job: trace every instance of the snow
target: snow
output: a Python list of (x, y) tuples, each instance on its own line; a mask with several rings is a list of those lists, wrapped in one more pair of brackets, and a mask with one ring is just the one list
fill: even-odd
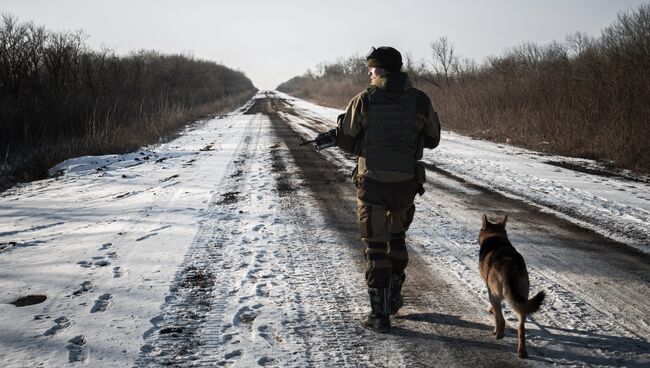
[[(345, 271), (355, 268), (353, 255), (339, 244), (345, 241), (335, 228), (330, 228), (307, 193), (285, 198), (275, 187), (280, 179), (293, 189), (302, 185), (298, 177), (279, 178), (271, 169), (276, 142), (267, 115), (242, 115), (254, 101), (228, 115), (193, 124), (178, 139), (127, 154), (79, 157), (61, 163), (50, 170), (54, 178), (15, 187), (0, 196), (0, 344), (0, 360), (8, 367), (86, 363), (93, 366), (117, 366), (176, 364), (178, 341), (196, 341), (184, 357), (208, 366), (235, 362), (242, 367), (262, 365), (298, 366), (351, 364), (339, 351), (356, 348), (358, 361), (368, 365), (374, 353), (354, 344), (360, 332), (351, 327), (366, 306), (362, 279)], [(445, 131), (439, 149), (427, 152), (423, 161), (470, 183), (525, 202), (650, 254), (650, 179), (628, 175), (606, 177), (560, 167), (557, 162), (599, 169), (596, 162), (542, 154), (510, 146), (475, 140)], [(416, 246), (416, 251), (429, 256), (433, 265), (448, 265), (450, 282), (462, 282), (477, 293), (483, 287), (473, 268), (475, 251), (465, 248), (474, 242), (474, 234), (452, 238), (452, 251)], [(287, 113), (279, 114), (306, 139), (334, 125), (340, 110), (325, 108), (278, 92), (274, 94), (288, 100), (301, 118)], [(389, 364), (402, 367), (405, 363), (391, 340), (376, 340), (375, 351), (393, 357)], [(334, 148), (321, 153), (347, 174), (353, 165), (349, 157)], [(25, 295), (46, 295), (46, 301), (25, 308), (9, 304)], [(421, 229), (413, 232), (414, 241), (445, 236), (444, 227), (437, 234)], [(306, 239), (319, 240), (307, 253), (301, 243)], [(471, 186), (460, 187), (450, 179), (448, 185), (472, 194)], [(187, 305), (196, 306), (196, 314), (190, 318), (186, 315)], [(566, 321), (583, 327), (581, 319), (568, 316)], [(342, 320), (348, 329), (341, 330), (330, 320)], [(284, 157), (288, 172), (294, 172), (290, 158)], [(200, 284), (178, 292), (189, 281)], [(282, 217), (286, 210), (294, 215), (290, 218)], [(212, 321), (202, 329), (200, 321)], [(332, 280), (325, 286), (317, 281)]]
[[(62, 176), (18, 187), (3, 194), (0, 204), (0, 215), (6, 219), (0, 232), (0, 243), (5, 246), (0, 255), (2, 290), (0, 297), (0, 319), (3, 347), (0, 358), (7, 366), (20, 366), (41, 361), (59, 367), (73, 355), (64, 349), (71, 336), (83, 335), (88, 342), (82, 348), (93, 352), (93, 359), (105, 366), (127, 366), (137, 359), (142, 343), (142, 333), (150, 328), (150, 319), (157, 314), (169, 288), (169, 282), (188, 249), (205, 214), (211, 193), (222, 179), (244, 132), (243, 126), (235, 123), (242, 116), (236, 111), (231, 116), (198, 124), (174, 141), (129, 154), (78, 158), (65, 161), (53, 168), (53, 172), (65, 171)], [(17, 308), (7, 303), (27, 294), (44, 294), (49, 299), (33, 308)], [(54, 321), (61, 317), (67, 318), (64, 326)]]

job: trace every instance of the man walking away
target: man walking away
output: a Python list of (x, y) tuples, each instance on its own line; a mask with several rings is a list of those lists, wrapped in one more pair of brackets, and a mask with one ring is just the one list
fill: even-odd
[(425, 179), (424, 168), (420, 161), (424, 148), (436, 148), (440, 139), (440, 123), (429, 98), (425, 93), (413, 87), (406, 73), (401, 72), (402, 62), (401, 54), (393, 47), (372, 48), (367, 57), (370, 80), (370, 86), (350, 101), (344, 114), (339, 116), (337, 128), (317, 136), (315, 143), (317, 150), (335, 145), (347, 152), (358, 156), (358, 164), (352, 177), (357, 189), (358, 219), (360, 236), (365, 244), (365, 276), (370, 298), (371, 311), (361, 322), (363, 327), (381, 333), (389, 332), (391, 328), (390, 315), (396, 313), (403, 304), (401, 290), (406, 276), (404, 272), (408, 262), (405, 235), (413, 219), (415, 211), (414, 199), (417, 192), (422, 196)]

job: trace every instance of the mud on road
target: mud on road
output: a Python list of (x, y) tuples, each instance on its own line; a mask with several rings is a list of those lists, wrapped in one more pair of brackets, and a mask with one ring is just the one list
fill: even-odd
[[(565, 364), (581, 366), (606, 366), (613, 365), (642, 366), (650, 361), (650, 324), (650, 257), (624, 245), (608, 239), (528, 204), (467, 183), (430, 163), (425, 196), (416, 199), (416, 219), (407, 238), (410, 256), (405, 292), (406, 305), (393, 320), (394, 332), (388, 336), (359, 332), (359, 339), (369, 346), (386, 340), (398, 348), (408, 366), (545, 366), (551, 364)], [(509, 232), (512, 241), (526, 259), (531, 277), (531, 293), (544, 289), (549, 296), (541, 311), (527, 322), (529, 361), (516, 359), (516, 334), (513, 314), (507, 315), (509, 329), (504, 340), (498, 341), (492, 337), (492, 320), (485, 310), (487, 298), (477, 270), (478, 247), (476, 241), (482, 213), (509, 215)], [(297, 190), (307, 191), (327, 219), (327, 225), (339, 232), (357, 267), (348, 271), (360, 281), (355, 286), (363, 289), (363, 246), (359, 240), (356, 219), (355, 190), (342, 166), (310, 148), (298, 146), (302, 138), (292, 127), (287, 115), (301, 118), (289, 102), (271, 95), (266, 99), (259, 99), (249, 112), (269, 115), (275, 133), (299, 172), (284, 174), (300, 176), (302, 184)], [(303, 125), (312, 125), (315, 133), (328, 125), (305, 116)], [(274, 168), (281, 174), (286, 167), (278, 153)], [(347, 317), (348, 323), (354, 323), (361, 315)], [(383, 361), (380, 353), (375, 362)]]

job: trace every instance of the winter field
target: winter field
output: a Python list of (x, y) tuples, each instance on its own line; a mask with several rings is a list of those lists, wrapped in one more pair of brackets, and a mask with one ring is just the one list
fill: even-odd
[[(416, 198), (416, 217), (407, 238), (411, 259), (404, 288), (405, 306), (393, 320), (394, 332), (380, 336), (357, 326), (368, 307), (363, 271), (363, 246), (357, 235), (355, 191), (348, 178), (354, 164), (353, 158), (334, 148), (319, 152), (298, 143), (334, 126), (339, 110), (324, 108), (275, 91), (264, 91), (234, 112), (193, 124), (174, 140), (127, 154), (74, 158), (51, 168), (52, 178), (14, 187), (0, 195), (0, 359), (6, 367), (52, 367), (85, 365), (99, 367), (153, 366), (396, 367), (449, 366), (613, 366), (648, 367), (650, 361), (650, 178), (606, 169), (591, 161), (548, 155), (444, 132), (439, 148), (425, 152), (428, 182), (424, 196)], [(543, 289), (548, 296), (540, 311), (527, 319), (529, 360), (516, 358), (515, 317), (506, 306), (507, 330), (504, 340), (494, 340), (485, 287), (478, 274), (478, 233), (483, 212), (496, 217), (508, 214), (509, 237), (527, 262), (532, 294)]]

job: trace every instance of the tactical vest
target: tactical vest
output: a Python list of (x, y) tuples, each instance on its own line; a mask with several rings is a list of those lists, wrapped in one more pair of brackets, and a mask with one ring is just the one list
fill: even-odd
[(365, 117), (364, 136), (360, 154), (365, 158), (367, 168), (373, 170), (383, 170), (405, 172), (413, 172), (417, 160), (422, 158), (423, 147), (417, 122), (416, 107), (418, 92), (415, 88), (404, 91), (388, 91), (377, 88), (371, 88), (368, 92), (368, 107)]

